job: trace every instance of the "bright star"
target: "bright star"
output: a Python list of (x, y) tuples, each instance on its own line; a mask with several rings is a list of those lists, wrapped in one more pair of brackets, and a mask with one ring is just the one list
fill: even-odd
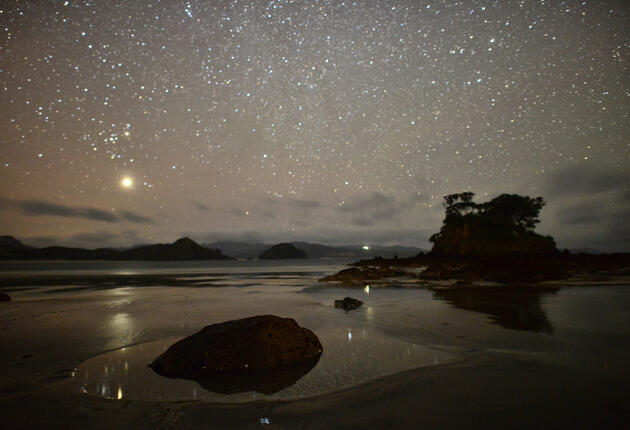
[(123, 177), (120, 182), (120, 183), (122, 187), (127, 189), (132, 187), (133, 186), (133, 182), (132, 178), (128, 177)]

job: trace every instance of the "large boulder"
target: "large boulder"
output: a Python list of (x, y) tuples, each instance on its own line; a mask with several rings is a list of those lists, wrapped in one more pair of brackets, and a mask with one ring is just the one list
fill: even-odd
[(267, 315), (258, 316), (211, 325), (194, 334), (175, 343), (149, 365), (152, 369), (163, 376), (196, 380), (204, 387), (213, 391), (227, 393), (246, 391), (257, 391), (265, 393), (272, 393), (291, 385), (312, 368), (318, 361), (323, 349), (316, 335), (311, 331), (298, 325), (293, 319)]

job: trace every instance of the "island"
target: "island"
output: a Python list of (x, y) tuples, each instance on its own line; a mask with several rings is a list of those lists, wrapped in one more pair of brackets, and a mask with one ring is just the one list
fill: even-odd
[(382, 258), (366, 259), (353, 263), (352, 267), (321, 279), (325, 282), (332, 281), (360, 285), (367, 280), (403, 278), (428, 282), (438, 282), (449, 281), (458, 285), (464, 285), (482, 282), (494, 282), (508, 284), (526, 284), (567, 280), (577, 275), (598, 274), (599, 281), (608, 282), (613, 279), (597, 272), (618, 270), (630, 267), (630, 253), (602, 254), (572, 254), (567, 250), (559, 251), (552, 236), (543, 236), (533, 231), (539, 222), (539, 214), (545, 203), (542, 197), (533, 198), (514, 194), (502, 194), (486, 203), (476, 203), (472, 191), (444, 196), (445, 219), (439, 232), (431, 236), (432, 248), (428, 253), (420, 253), (414, 257), (401, 259), (388, 259)]
[(262, 253), (258, 258), (262, 260), (281, 259), (304, 259), (308, 258), (306, 252), (300, 249), (289, 243), (282, 243), (274, 245)]

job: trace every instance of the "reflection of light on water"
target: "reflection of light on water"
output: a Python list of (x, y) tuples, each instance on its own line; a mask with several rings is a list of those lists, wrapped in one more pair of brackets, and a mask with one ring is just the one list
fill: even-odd
[(369, 296), (370, 290), (370, 285), (366, 285), (364, 288), (365, 294), (366, 292)]
[(93, 394), (110, 399), (138, 400), (142, 399), (161, 400), (201, 400), (237, 402), (265, 399), (289, 399), (314, 396), (337, 390), (411, 368), (441, 363), (450, 359), (450, 354), (385, 337), (365, 327), (331, 325), (317, 333), (326, 349), (316, 366), (294, 384), (273, 395), (248, 392), (225, 395), (208, 391), (199, 387), (198, 383), (189, 380), (165, 378), (157, 374), (146, 365), (173, 343), (175, 339), (167, 339), (117, 350), (93, 358), (78, 366), (76, 374), (77, 388), (83, 393)]
[(111, 326), (113, 327), (117, 334), (124, 332), (132, 328), (132, 322), (129, 314), (125, 313), (117, 313), (112, 316), (111, 321)]
[(368, 306), (366, 310), (366, 317), (368, 321), (372, 321), (373, 317), (373, 315), (374, 311), (372, 306)]
[(267, 417), (264, 417), (260, 418), (260, 424), (270, 424), (270, 419)]

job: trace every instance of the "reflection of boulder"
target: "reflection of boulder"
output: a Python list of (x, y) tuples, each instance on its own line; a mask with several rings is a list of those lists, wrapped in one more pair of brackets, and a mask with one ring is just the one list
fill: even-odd
[(318, 363), (320, 356), (316, 357), (305, 363), (264, 373), (248, 373), (244, 374), (238, 373), (207, 372), (191, 374), (179, 377), (193, 380), (198, 383), (206, 390), (217, 393), (226, 394), (254, 391), (265, 394), (273, 394), (296, 383), (301, 377), (305, 375)]
[(363, 302), (353, 298), (349, 297), (346, 297), (342, 300), (335, 300), (334, 305), (335, 308), (341, 308), (347, 311), (353, 310), (359, 307), (363, 304)]
[(196, 380), (203, 386), (211, 390), (225, 393), (256, 390), (265, 393), (272, 393), (292, 384), (316, 364), (322, 352), (322, 346), (315, 334), (309, 330), (301, 327), (292, 319), (268, 315), (258, 316), (211, 325), (173, 345), (148, 366), (163, 376)]
[(7, 294), (2, 292), (0, 292), (0, 302), (7, 302), (11, 301), (11, 297)]
[(541, 305), (541, 299), (544, 295), (551, 294), (556, 291), (537, 288), (516, 287), (512, 288), (504, 286), (500, 287), (448, 288), (433, 290), (434, 298), (446, 301), (459, 308), (488, 314), (493, 322), (506, 328), (511, 329), (547, 333), (551, 334), (553, 330), (551, 323), (548, 319), (545, 311)]

